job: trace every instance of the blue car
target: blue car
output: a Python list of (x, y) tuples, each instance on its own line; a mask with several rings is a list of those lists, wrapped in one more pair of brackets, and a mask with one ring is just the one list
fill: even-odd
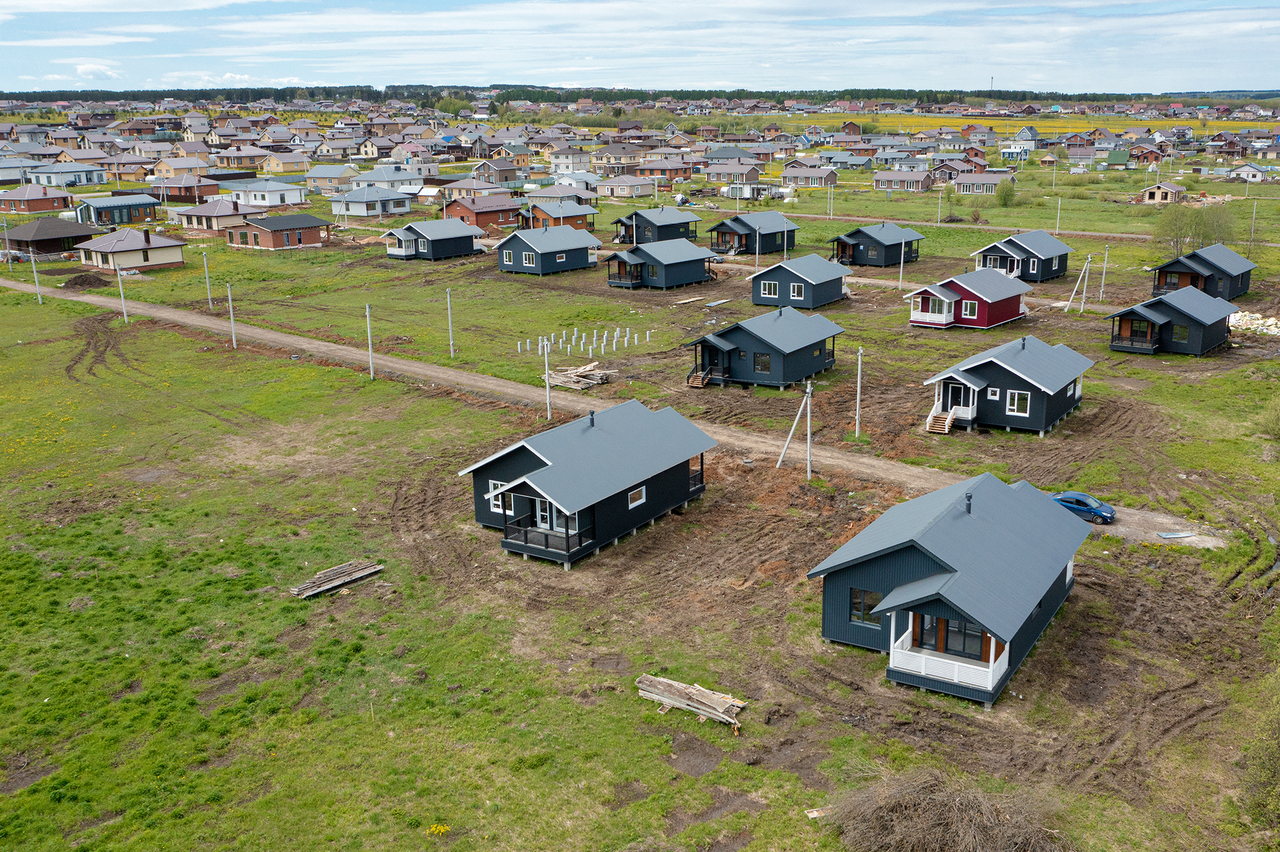
[(1084, 492), (1072, 491), (1065, 491), (1052, 494), (1052, 499), (1082, 518), (1095, 524), (1112, 524), (1116, 518), (1116, 512), (1115, 508)]

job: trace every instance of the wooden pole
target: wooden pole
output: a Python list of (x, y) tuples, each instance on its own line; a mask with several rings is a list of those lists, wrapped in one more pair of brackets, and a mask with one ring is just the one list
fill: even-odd
[[(546, 396), (547, 420), (552, 420), (551, 405), (551, 391), (549, 369), (549, 345), (543, 345), (544, 363), (544, 377)], [(616, 337), (615, 339), (615, 347), (616, 345)]]
[(371, 331), (371, 316), (370, 305), (366, 303), (366, 313), (367, 335), (369, 358), (370, 379), (375, 380), (372, 340)]
[(211, 287), (208, 269), (207, 258), (207, 252), (202, 252), (206, 282), (207, 295), (210, 312), (213, 312), (213, 304), (211, 294)]
[(446, 288), (446, 299), (448, 320), (450, 347), (450, 354), (451, 360), (454, 356), (454, 338), (452, 322), (451, 299), (451, 288)]
[(231, 328), (231, 332), (233, 349), (237, 348), (235, 329), (234, 311), (233, 307), (231, 289), (229, 282), (227, 285), (228, 305)]
[(860, 437), (860, 407), (861, 399), (862, 369), (863, 347), (859, 346), (858, 353), (857, 379), (855, 409), (855, 438)]

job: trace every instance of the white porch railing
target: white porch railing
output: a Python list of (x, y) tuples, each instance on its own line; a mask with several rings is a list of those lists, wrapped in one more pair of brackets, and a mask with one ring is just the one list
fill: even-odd
[(945, 313), (936, 313), (912, 310), (910, 313), (910, 322), (922, 322), (938, 324), (945, 324), (953, 322), (954, 318), (954, 311), (949, 311)]
[(980, 689), (992, 690), (1007, 670), (1009, 653), (1007, 645), (994, 663), (985, 663), (925, 649), (911, 648), (911, 633), (907, 632), (893, 644), (890, 653), (889, 667), (900, 671)]
[(963, 420), (975, 420), (977, 411), (977, 404), (969, 406), (952, 406), (950, 411), (955, 418)]

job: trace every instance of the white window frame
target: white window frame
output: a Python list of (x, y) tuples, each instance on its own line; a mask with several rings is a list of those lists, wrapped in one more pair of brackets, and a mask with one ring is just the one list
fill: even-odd
[(1082, 388), (1083, 378), (1081, 375), (1076, 381), (1075, 397), (1079, 400), (1082, 396)]
[(509, 495), (503, 494), (493, 494), (492, 492), (506, 487), (509, 483), (493, 480), (489, 480), (489, 491), (491, 495), (489, 498), (489, 503), (490, 511), (503, 515), (510, 514), (510, 500)]
[(765, 298), (778, 298), (778, 282), (774, 281), (761, 281), (761, 296)]
[(508, 250), (504, 250), (502, 254), (502, 262), (509, 265), (513, 265), (513, 255), (512, 251)]
[(1038, 272), (1039, 261), (1035, 258), (1028, 258), (1028, 273), (1033, 274)]
[(972, 300), (963, 300), (961, 303), (961, 317), (965, 319), (976, 319), (978, 314), (977, 307), (977, 302)]
[(997, 258), (993, 255), (988, 255), (984, 257), (984, 268), (996, 268), (996, 264)]
[(1001, 397), (1001, 389), (992, 387), (987, 388), (987, 398), (990, 400), (994, 400), (999, 401)]
[[(1011, 416), (1017, 416), (1030, 417), (1030, 392), (1024, 391), (1010, 390), (1007, 395), (1005, 413)], [(1020, 400), (1025, 400), (1025, 411), (1018, 411)]]
[(417, 250), (422, 251), (426, 251), (428, 247), (426, 239), (418, 239), (417, 242)]
[(922, 313), (922, 297), (918, 295), (913, 295), (911, 311), (914, 313)]
[(534, 260), (534, 252), (522, 252), (522, 265), (528, 267), (532, 267), (535, 265)]
[(566, 254), (562, 253), (556, 255), (555, 260), (558, 263), (566, 261)]
[(628, 509), (634, 509), (646, 502), (647, 495), (645, 486), (640, 486), (627, 494)]
[(790, 298), (793, 300), (803, 300), (804, 296), (804, 284), (801, 282), (792, 282), (790, 286)]

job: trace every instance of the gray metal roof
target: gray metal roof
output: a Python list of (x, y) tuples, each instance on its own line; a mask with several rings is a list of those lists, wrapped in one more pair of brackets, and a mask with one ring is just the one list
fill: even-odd
[(623, 217), (619, 217), (615, 222), (627, 222), (632, 219), (642, 219), (651, 224), (660, 226), (700, 222), (701, 218), (692, 212), (675, 207), (665, 207), (637, 210)]
[(557, 219), (578, 216), (593, 216), (600, 212), (596, 209), (573, 200), (566, 200), (562, 201), (535, 201), (530, 205), (530, 209), (536, 206), (553, 218)]
[(412, 240), (421, 237), (427, 239), (448, 239), (469, 236), (476, 237), (484, 235), (484, 230), (476, 226), (468, 224), (459, 218), (437, 220), (424, 220), (410, 223), (405, 226), (405, 231), (413, 231)]
[(333, 197), (333, 201), (342, 202), (352, 202), (361, 203), (400, 199), (409, 200), (412, 196), (401, 192), (374, 185), (368, 185)]
[(850, 274), (850, 270), (839, 264), (823, 258), (816, 254), (811, 254), (782, 261), (758, 272), (751, 276), (752, 280), (768, 274), (773, 270), (782, 267), (812, 283), (820, 283), (843, 277)]
[[(874, 611), (884, 613), (931, 599), (942, 599), (1007, 644), (1044, 596), (1090, 532), (1090, 526), (1025, 481), (1009, 487), (988, 472), (971, 479), (894, 506), (810, 572), (809, 577), (822, 576), (896, 550), (913, 546), (938, 561), (942, 572), (894, 589)], [(966, 511), (966, 494), (972, 494), (971, 511)]]
[(1255, 269), (1257, 265), (1222, 244), (1216, 244), (1195, 250), (1190, 254), (1202, 259), (1230, 276), (1236, 276)]
[(246, 224), (264, 229), (272, 232), (306, 228), (329, 227), (332, 223), (311, 214), (300, 213), (278, 216), (266, 216), (246, 219)]
[(256, 191), (277, 192), (283, 190), (293, 190), (302, 188), (301, 185), (271, 180), (263, 180), (246, 184), (241, 188), (251, 191)]
[(578, 229), (568, 224), (540, 229), (532, 229), (514, 232), (495, 245), (495, 249), (503, 245), (510, 240), (518, 238), (536, 251), (542, 253), (582, 248), (597, 248), (601, 246), (600, 240), (587, 231)]
[(1157, 297), (1112, 315), (1108, 319), (1130, 312), (1136, 312), (1148, 319), (1159, 324), (1170, 321), (1171, 317), (1159, 309), (1166, 305), (1205, 325), (1212, 324), (1228, 317), (1238, 311), (1232, 303), (1219, 297), (1211, 296), (1194, 287), (1184, 287)]
[(160, 206), (160, 201), (146, 194), (131, 195), (107, 197), (84, 197), (82, 203), (94, 209), (109, 209), (119, 207), (144, 206)]
[[(789, 306), (739, 322), (737, 326), (784, 353), (795, 352), (844, 332), (843, 328), (820, 314), (807, 315)], [(718, 332), (722, 337), (728, 329)]]
[(949, 303), (957, 301), (960, 298), (958, 294), (938, 284), (931, 284), (903, 296), (904, 300), (910, 299), (919, 294), (925, 293)]
[(184, 215), (193, 215), (213, 217), (228, 216), (237, 214), (246, 216), (262, 214), (266, 210), (246, 205), (241, 205), (228, 198), (222, 197), (216, 197), (204, 203), (191, 207), (184, 211)]
[(943, 286), (953, 281), (988, 302), (995, 302), (1031, 291), (1033, 287), (1020, 280), (1009, 276), (995, 269), (983, 268), (956, 276), (939, 283)]
[(924, 239), (923, 235), (911, 229), (902, 227), (892, 223), (883, 223), (878, 225), (863, 226), (827, 242), (833, 242), (837, 241), (850, 242), (855, 234), (863, 234), (883, 246), (894, 245)]
[(973, 356), (925, 381), (927, 385), (958, 372), (965, 371), (992, 361), (1049, 393), (1055, 393), (1082, 375), (1094, 362), (1063, 344), (1051, 346), (1033, 336), (1025, 336)]
[(460, 472), (463, 476), (523, 445), (546, 462), (545, 466), (523, 477), (522, 481), (527, 482), (567, 514), (578, 512), (716, 446), (717, 442), (670, 407), (652, 412), (635, 399), (594, 414), (594, 426), (587, 416), (528, 438)]
[(739, 214), (721, 221), (709, 230), (719, 230), (723, 228), (727, 228), (738, 233), (745, 233), (757, 231), (761, 234), (795, 231), (798, 227), (776, 211), (764, 211), (752, 213)]
[(82, 223), (60, 219), (55, 216), (44, 216), (14, 227), (5, 232), (0, 230), (0, 240), (7, 239), (20, 242), (28, 242), (69, 237), (89, 237), (107, 233), (102, 230)]
[(714, 258), (718, 255), (707, 248), (696, 245), (686, 239), (678, 238), (669, 240), (658, 241), (634, 246), (628, 252), (652, 259), (661, 265)]
[(1049, 258), (1072, 252), (1074, 250), (1044, 230), (1036, 230), (1010, 236), (1006, 241), (1016, 243), (1028, 252), (1040, 258)]

